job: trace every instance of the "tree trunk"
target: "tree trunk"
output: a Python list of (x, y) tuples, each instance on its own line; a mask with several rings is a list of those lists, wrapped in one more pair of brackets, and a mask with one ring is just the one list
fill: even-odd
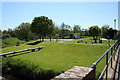
[(51, 40), (51, 36), (49, 36), (50, 38), (50, 42)]
[(95, 43), (97, 43), (97, 37), (95, 37)]
[(41, 41), (41, 35), (40, 37), (40, 43)]
[(56, 42), (58, 42), (58, 38), (56, 38)]
[(42, 41), (44, 41), (44, 36), (42, 36)]

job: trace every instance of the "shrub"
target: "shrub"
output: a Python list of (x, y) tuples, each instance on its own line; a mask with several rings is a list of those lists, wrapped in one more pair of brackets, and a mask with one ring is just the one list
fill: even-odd
[(3, 75), (8, 74), (9, 75), (10, 74), (14, 75), (14, 76), (19, 78), (23, 80), (48, 80), (54, 77), (60, 73), (55, 72), (52, 70), (48, 70), (40, 69), (39, 66), (36, 66), (32, 64), (29, 62), (29, 63), (25, 61), (21, 61), (20, 59), (4, 58), (3, 59), (3, 66), (2, 67)]

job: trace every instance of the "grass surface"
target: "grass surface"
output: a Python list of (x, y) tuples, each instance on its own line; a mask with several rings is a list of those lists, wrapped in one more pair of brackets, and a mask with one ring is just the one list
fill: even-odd
[[(63, 72), (77, 65), (77, 66), (90, 67), (94, 61), (95, 62), (109, 47), (107, 44), (85, 44), (75, 43), (79, 40), (74, 40), (72, 41), (63, 41), (63, 43), (61, 43), (53, 41), (51, 42), (47, 41), (34, 45), (29, 45), (23, 44), (19, 46), (15, 46), (11, 47), (3, 48), (3, 53), (15, 51), (20, 50), (31, 48), (39, 47), (41, 46), (45, 46), (44, 48), (39, 51), (33, 52), (26, 52), (26, 54), (19, 55), (15, 55), (15, 56), (11, 58), (15, 59), (19, 59), (26, 63), (27, 61), (27, 64), (31, 63), (31, 64), (39, 66), (40, 69), (48, 70), (52, 70), (59, 73)], [(104, 60), (105, 60), (104, 58), (102, 62), (101, 62), (97, 68), (98, 69), (97, 71), (99, 74), (104, 66), (103, 64), (105, 63)], [(92, 41), (88, 39), (84, 39), (84, 41), (86, 41), (90, 42)], [(28, 43), (33, 43), (31, 42), (30, 42)]]
[(84, 39), (78, 39), (71, 41), (67, 41), (67, 43), (77, 43), (79, 41), (81, 42), (78, 44), (85, 44), (86, 41), (88, 45), (89, 44), (92, 44), (93, 41), (93, 45), (94, 44), (101, 44), (108, 45), (109, 41), (111, 42), (110, 43), (111, 46), (114, 42), (114, 40), (111, 40), (107, 41), (109, 40), (102, 40), (102, 43), (99, 43), (99, 40), (97, 40), (97, 43), (94, 43), (96, 41), (90, 38), (86, 38)]
[(8, 39), (3, 39), (2, 42), (2, 48), (13, 46), (15, 46), (18, 41), (20, 44), (25, 42), (16, 38), (6, 38)]

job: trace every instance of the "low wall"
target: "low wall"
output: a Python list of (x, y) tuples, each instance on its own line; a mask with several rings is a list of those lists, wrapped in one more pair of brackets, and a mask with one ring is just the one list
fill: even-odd
[(67, 71), (59, 75), (52, 79), (50, 80), (94, 80), (94, 72), (93, 68), (82, 67), (78, 66), (74, 66), (74, 67)]

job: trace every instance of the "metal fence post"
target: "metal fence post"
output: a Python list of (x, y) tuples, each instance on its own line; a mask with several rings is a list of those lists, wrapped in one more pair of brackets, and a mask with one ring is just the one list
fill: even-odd
[(106, 71), (106, 80), (107, 80), (108, 74), (108, 51), (106, 54), (106, 66), (107, 64)]
[(115, 59), (115, 44), (113, 48), (114, 49), (113, 52), (114, 50), (113, 57), (114, 61)]
[(112, 57), (113, 51), (113, 46), (111, 49), (111, 69), (112, 67), (112, 63), (113, 55)]
[(93, 63), (93, 67), (94, 73), (94, 79), (92, 80), (96, 80), (96, 63)]

